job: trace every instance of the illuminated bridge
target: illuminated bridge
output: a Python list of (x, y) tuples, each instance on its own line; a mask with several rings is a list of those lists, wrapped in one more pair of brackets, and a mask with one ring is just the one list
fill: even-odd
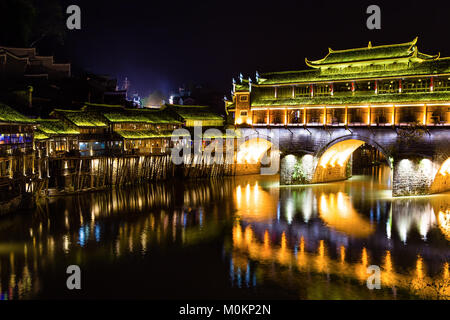
[(332, 50), (322, 59), (314, 61), (306, 60), (309, 70), (256, 74), (256, 80), (240, 78), (238, 82), (233, 80), (233, 100), (226, 102), (226, 110), (230, 121), (241, 130), (242, 139), (246, 141), (238, 152), (237, 162), (259, 162), (267, 150), (271, 150), (272, 159), (280, 160), (280, 184), (299, 184), (320, 183), (347, 179), (351, 174), (353, 152), (363, 145), (370, 145), (382, 154), (393, 171), (393, 196), (430, 194), (445, 191), (450, 189), (450, 71), (450, 58), (441, 58), (439, 54), (430, 55), (419, 52), (416, 38), (412, 42), (390, 45), (374, 46), (369, 42), (367, 47), (343, 50)]

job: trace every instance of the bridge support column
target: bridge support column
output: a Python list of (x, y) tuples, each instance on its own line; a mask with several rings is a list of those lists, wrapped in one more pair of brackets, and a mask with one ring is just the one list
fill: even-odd
[(280, 168), (280, 185), (305, 184), (313, 183), (312, 182), (314, 174), (314, 169), (317, 163), (317, 159), (313, 156), (309, 154), (299, 155), (289, 154), (281, 159)]
[(431, 186), (438, 168), (431, 159), (424, 159), (401, 159), (397, 161), (394, 161), (393, 176), (393, 185), (392, 196), (405, 196), (424, 195), (432, 193)]

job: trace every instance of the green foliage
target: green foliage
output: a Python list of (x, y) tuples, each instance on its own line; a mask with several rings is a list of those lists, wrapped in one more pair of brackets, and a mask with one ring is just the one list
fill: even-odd
[(65, 36), (65, 30), (64, 11), (58, 0), (2, 0), (0, 3), (0, 43), (3, 45), (21, 47), (31, 47), (39, 41), (43, 39), (52, 40), (62, 43)]
[(305, 172), (302, 160), (299, 160), (294, 166), (293, 174), (292, 175), (292, 180), (297, 183), (303, 184), (308, 183), (308, 177), (307, 172)]

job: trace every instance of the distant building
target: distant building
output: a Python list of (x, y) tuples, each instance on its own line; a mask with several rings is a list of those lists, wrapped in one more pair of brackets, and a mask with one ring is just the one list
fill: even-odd
[(0, 46), (0, 76), (1, 80), (10, 79), (16, 79), (25, 77), (34, 78), (42, 78), (51, 80), (64, 78), (66, 77), (70, 77), (71, 73), (71, 67), (70, 63), (64, 64), (55, 63), (53, 56), (39, 56), (36, 52), (36, 48), (18, 48), (4, 47)]

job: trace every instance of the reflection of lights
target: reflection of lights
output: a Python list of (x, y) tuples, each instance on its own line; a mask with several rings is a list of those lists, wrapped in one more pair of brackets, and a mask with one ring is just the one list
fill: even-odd
[(294, 212), (294, 200), (290, 198), (290, 199), (287, 200), (286, 207), (286, 215), (287, 221), (290, 225), (292, 223)]
[(95, 226), (95, 238), (98, 243), (100, 240), (100, 236), (101, 232), (100, 229), (100, 225), (97, 223)]
[(250, 225), (248, 225), (245, 229), (244, 235), (247, 246), (248, 245), (250, 244), (253, 238), (253, 232)]
[(70, 242), (69, 237), (68, 235), (64, 235), (63, 238), (63, 249), (65, 253), (68, 253), (69, 251)]
[(443, 269), (443, 278), (444, 280), (448, 280), (449, 278), (449, 264), (447, 261), (445, 264), (444, 262)]
[(388, 239), (391, 239), (392, 233), (392, 205), (391, 203), (390, 209), (388, 221), (386, 223), (386, 234)]
[(340, 247), (340, 259), (341, 263), (344, 263), (345, 261), (345, 248), (342, 244)]
[(269, 236), (268, 230), (265, 230), (264, 235), (264, 248), (267, 249), (270, 247)]
[(363, 247), (361, 260), (361, 264), (364, 266), (367, 266), (368, 264), (368, 258), (367, 249), (364, 247)]
[(237, 205), (239, 208), (241, 205), (241, 187), (239, 184), (236, 189), (236, 193)]
[(429, 210), (429, 214), (422, 214), (420, 218), (419, 227), (419, 231), (421, 235), (423, 240), (426, 240), (427, 238), (427, 234), (431, 226), (435, 223), (434, 218), (435, 217), (432, 207), (430, 212)]
[(392, 262), (391, 253), (388, 249), (386, 252), (385, 261), (384, 269), (388, 272), (392, 272), (393, 270), (393, 266)]
[(249, 204), (250, 198), (250, 190), (251, 192), (250, 188), (250, 184), (247, 184), (246, 189), (246, 200), (247, 204)]
[(416, 266), (416, 275), (418, 279), (422, 279), (424, 276), (424, 272), (423, 259), (419, 254), (417, 259)]
[(320, 218), (330, 227), (334, 228), (339, 231), (352, 235), (361, 237), (365, 237), (369, 235), (374, 231), (374, 227), (369, 224), (364, 218), (360, 217), (359, 213), (354, 209), (349, 196), (339, 192), (337, 196), (331, 193), (327, 195), (323, 194), (320, 196), (319, 209)]
[(307, 189), (307, 190), (302, 202), (302, 209), (304, 221), (307, 223), (311, 217), (313, 212), (313, 203), (315, 199), (313, 194), (312, 189)]

